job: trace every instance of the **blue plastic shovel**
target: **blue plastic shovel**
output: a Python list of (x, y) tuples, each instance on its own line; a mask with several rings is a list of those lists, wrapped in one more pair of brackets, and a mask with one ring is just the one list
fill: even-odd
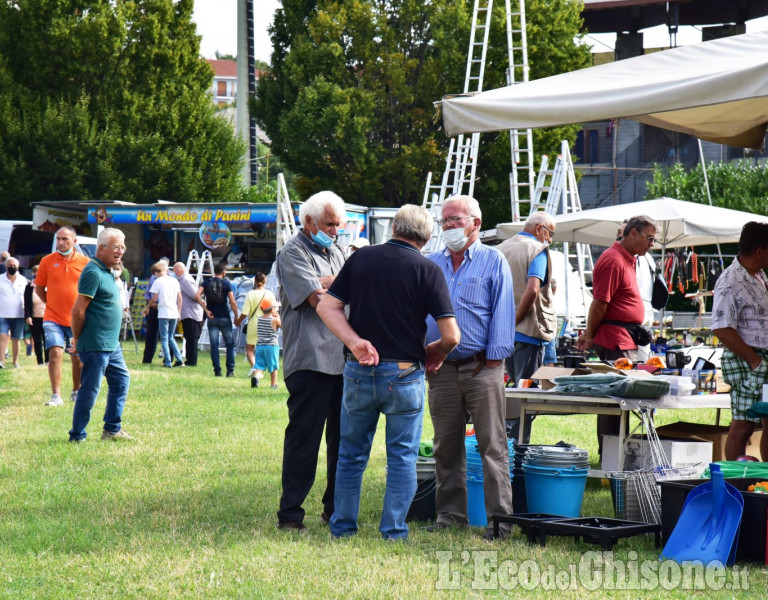
[(700, 561), (706, 564), (715, 559), (724, 565), (734, 563), (740, 523), (743, 510), (743, 498), (736, 488), (726, 482), (717, 464), (710, 465), (711, 481), (697, 487), (689, 493), (677, 523), (662, 552), (662, 557), (680, 562), (687, 561)]
[[(713, 487), (711, 480), (694, 488), (687, 496), (684, 503), (683, 510), (688, 503), (697, 496), (703, 493), (712, 491)], [(727, 492), (739, 502), (743, 511), (744, 498), (737, 488), (725, 481), (725, 487)], [(738, 544), (739, 531), (738, 529), (726, 564), (734, 564), (736, 551)], [(710, 473), (715, 472), (722, 473), (721, 465), (716, 463), (710, 463)]]

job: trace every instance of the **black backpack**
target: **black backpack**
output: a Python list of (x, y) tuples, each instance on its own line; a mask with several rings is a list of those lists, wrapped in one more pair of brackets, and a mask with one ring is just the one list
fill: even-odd
[(226, 299), (225, 287), (223, 279), (218, 277), (213, 277), (208, 282), (205, 291), (206, 298), (209, 303), (218, 304), (224, 303)]

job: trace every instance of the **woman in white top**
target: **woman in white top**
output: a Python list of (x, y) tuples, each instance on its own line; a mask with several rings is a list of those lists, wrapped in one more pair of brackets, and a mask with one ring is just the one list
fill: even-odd
[[(150, 292), (152, 296), (145, 311), (145, 315), (152, 306), (156, 306), (158, 311), (159, 334), (163, 355), (164, 367), (168, 368), (175, 367), (183, 367), (184, 365), (180, 351), (174, 337), (177, 322), (180, 317), (182, 298), (178, 281), (174, 278), (168, 276), (168, 265), (164, 263), (157, 263), (160, 268), (160, 272), (152, 285)], [(172, 363), (171, 356), (176, 360)]]

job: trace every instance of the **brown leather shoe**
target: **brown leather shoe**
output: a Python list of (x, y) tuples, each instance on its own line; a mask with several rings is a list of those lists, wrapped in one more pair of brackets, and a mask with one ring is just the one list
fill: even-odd
[(330, 516), (326, 511), (324, 511), (320, 514), (322, 522), (326, 525), (328, 525), (331, 517)]

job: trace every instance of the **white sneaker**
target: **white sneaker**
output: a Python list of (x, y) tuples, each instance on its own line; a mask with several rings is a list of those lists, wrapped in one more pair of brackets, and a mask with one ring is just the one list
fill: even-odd
[(249, 378), (254, 376), (257, 369), (252, 367), (248, 375)]
[(73, 390), (71, 393), (70, 398), (70, 402), (76, 402), (78, 394), (78, 392), (77, 390)]
[(59, 394), (55, 393), (53, 393), (49, 401), (44, 404), (47, 406), (57, 407), (63, 405), (63, 400)]
[(13, 368), (18, 369), (22, 368), (21, 367), (21, 366), (18, 362), (14, 362), (13, 364)]

